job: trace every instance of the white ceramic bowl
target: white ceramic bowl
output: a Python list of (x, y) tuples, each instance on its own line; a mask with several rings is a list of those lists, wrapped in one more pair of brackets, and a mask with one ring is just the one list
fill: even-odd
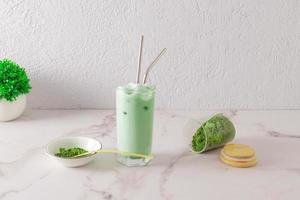
[(77, 167), (85, 165), (91, 161), (96, 158), (97, 154), (93, 154), (93, 155), (76, 158), (63, 158), (55, 156), (55, 155), (59, 150), (59, 148), (66, 148), (79, 147), (84, 149), (88, 151), (96, 151), (101, 149), (102, 148), (102, 144), (98, 141), (92, 138), (84, 137), (62, 137), (64, 138), (59, 138), (51, 141), (47, 146), (46, 148), (46, 152), (49, 156), (63, 165), (67, 167)]
[(19, 117), (24, 111), (26, 107), (26, 95), (19, 95), (16, 100), (11, 102), (3, 99), (1, 100), (0, 101), (0, 120), (1, 122), (14, 120), (15, 119)]

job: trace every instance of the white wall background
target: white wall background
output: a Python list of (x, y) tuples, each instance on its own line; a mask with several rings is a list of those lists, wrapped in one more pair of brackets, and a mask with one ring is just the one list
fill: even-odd
[(114, 108), (114, 91), (116, 86), (135, 80), (139, 40), (141, 33), (145, 34), (144, 68), (145, 68), (164, 46), (169, 50), (154, 69), (149, 81), (157, 86), (157, 107), (177, 109), (214, 109), (218, 108), (263, 109), (300, 109), (300, 0), (130, 0), (0, 0), (0, 58), (10, 58), (26, 68), (31, 78), (33, 90), (29, 97), (30, 106), (34, 108)]

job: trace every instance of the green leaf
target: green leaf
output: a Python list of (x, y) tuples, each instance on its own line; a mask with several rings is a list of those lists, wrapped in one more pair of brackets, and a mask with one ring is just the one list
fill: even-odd
[(31, 87), (29, 81), (30, 81), (26, 74), (25, 69), (20, 67), (19, 65), (12, 61), (7, 59), (3, 59), (5, 60), (0, 60), (0, 101), (1, 99), (5, 99), (8, 101), (12, 101), (16, 100), (17, 97), (23, 94), (27, 94), (31, 91)]

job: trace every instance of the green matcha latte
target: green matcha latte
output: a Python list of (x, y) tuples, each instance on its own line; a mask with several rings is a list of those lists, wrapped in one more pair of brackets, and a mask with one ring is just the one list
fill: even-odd
[[(117, 144), (118, 150), (122, 151), (142, 154), (147, 155), (151, 154), (152, 140), (153, 116), (154, 110), (155, 88), (151, 86), (130, 83), (124, 86), (118, 87), (116, 93), (116, 101), (117, 123)], [(134, 166), (144, 165), (148, 164), (143, 159), (139, 158), (128, 157), (120, 155), (118, 158), (119, 162), (120, 162), (128, 166)]]

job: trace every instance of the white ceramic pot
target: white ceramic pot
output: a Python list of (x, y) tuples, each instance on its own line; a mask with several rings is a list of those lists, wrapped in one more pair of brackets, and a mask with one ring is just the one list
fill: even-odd
[(24, 111), (26, 107), (26, 95), (19, 95), (16, 100), (11, 102), (3, 99), (1, 100), (0, 101), (0, 121), (10, 121), (15, 119), (19, 117)]

